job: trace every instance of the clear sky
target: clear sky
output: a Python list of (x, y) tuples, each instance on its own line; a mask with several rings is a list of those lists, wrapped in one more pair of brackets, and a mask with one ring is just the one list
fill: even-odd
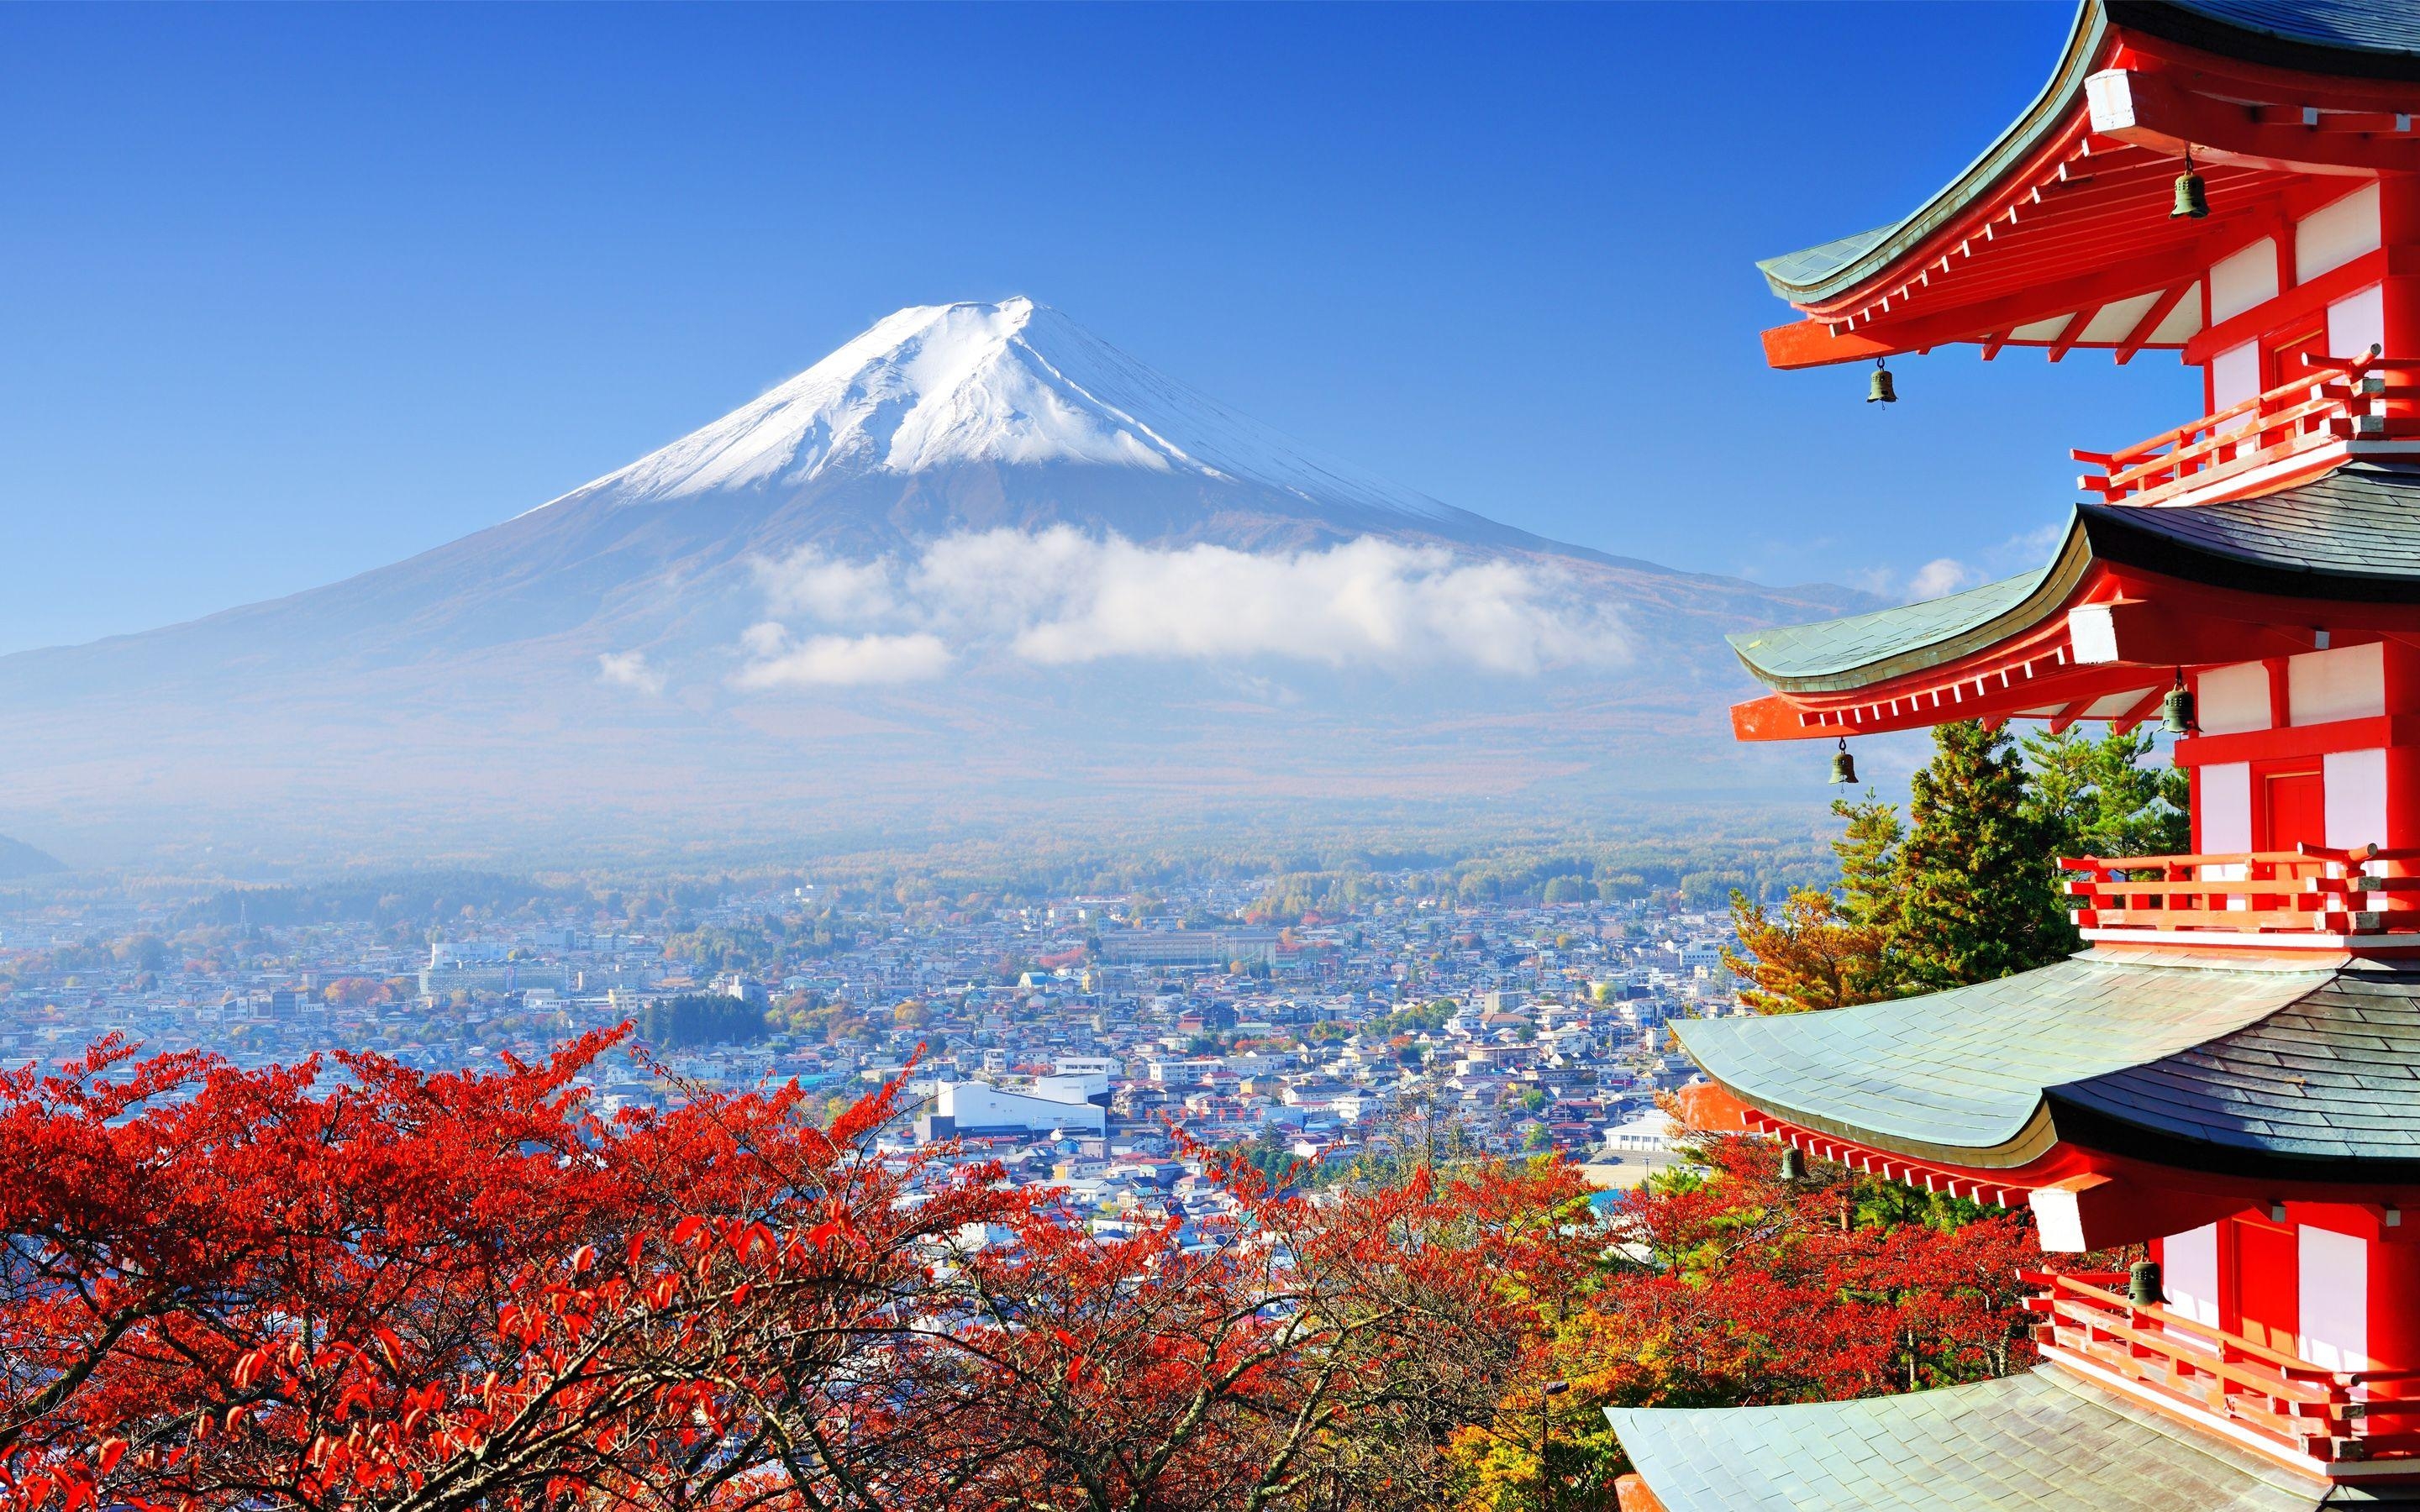
[(2190, 417), (2199, 388), (2170, 356), (1978, 359), (1971, 347), (1902, 363), (1895, 410), (1864, 405), (1865, 371), (1764, 372), (1755, 332), (1786, 317), (1751, 262), (1898, 218), (1978, 154), (2046, 79), (2073, 13), (2068, 5), (1694, 6), (1285, 7), (0, 7), (0, 652), (146, 627), (339, 579), (504, 519), (744, 403), (899, 305), (1028, 293), (1177, 378), (1311, 442), (1447, 501), (1551, 535), (1691, 569), (1908, 591), (2029, 566), (2073, 496), (2070, 445), (2105, 449)]

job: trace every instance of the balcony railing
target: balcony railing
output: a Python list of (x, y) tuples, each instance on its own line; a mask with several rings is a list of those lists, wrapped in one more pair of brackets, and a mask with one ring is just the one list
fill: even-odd
[(2023, 1279), (2046, 1289), (2024, 1304), (2038, 1318), (2034, 1337), (2046, 1352), (2086, 1361), (2154, 1399), (2194, 1418), (2247, 1431), (2275, 1447), (2324, 1465), (2420, 1458), (2420, 1370), (2330, 1369), (2156, 1305), (2139, 1305), (2111, 1287), (2123, 1285), (2124, 1277), (2101, 1273), (2055, 1274), (2027, 1272)]
[(2303, 844), (2288, 851), (2110, 857), (2061, 857), (2059, 868), (2071, 874), (2064, 888), (2078, 929), (2089, 932), (2119, 930), (2353, 935), (2420, 933), (2420, 877), (2381, 875), (2367, 869), (2420, 857), (2420, 850), (2366, 846), (2349, 851)]
[(2410, 401), (2420, 396), (2420, 360), (2384, 358), (2375, 347), (2357, 358), (2302, 356), (2307, 373), (2293, 380), (2112, 454), (2072, 450), (2073, 458), (2102, 470), (2078, 478), (2077, 486), (2115, 501), (2157, 503), (2338, 441), (2420, 439), (2420, 417)]

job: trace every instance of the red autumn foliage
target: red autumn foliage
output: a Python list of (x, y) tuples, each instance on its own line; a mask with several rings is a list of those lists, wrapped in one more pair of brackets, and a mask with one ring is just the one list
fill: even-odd
[(1528, 1504), (1543, 1381), (1570, 1376), (1557, 1453), (1568, 1508), (1600, 1505), (1619, 1454), (1587, 1416), (1608, 1400), (1688, 1404), (1863, 1394), (1989, 1375), (2022, 1360), (2015, 1268), (2029, 1257), (2022, 1221), (1875, 1224), (1875, 1191), (1840, 1174), (1783, 1183), (1761, 1141), (1714, 1140), (1705, 1179), (1631, 1196), (1597, 1222), (1570, 1166), (1548, 1161), (1309, 1197), (1270, 1193), (1248, 1166), (1229, 1173), (1223, 1216), (1095, 1225), (985, 1166), (878, 1145), (895, 1088), (815, 1128), (794, 1090), (696, 1097), (676, 1110), (598, 1119), (575, 1082), (619, 1037), (600, 1034), (495, 1074), (427, 1075), (368, 1055), (245, 1072), (194, 1054), (140, 1058), (113, 1040), (56, 1073), (0, 1076), (0, 1129), (13, 1176), (0, 1184), (0, 1507), (27, 1512), (128, 1506), (142, 1512), (510, 1512), (992, 1508), (1176, 1509)]
[(1338, 1503), (1441, 1476), (1451, 1427), (1489, 1407), (1518, 1366), (1526, 1303), (1505, 1280), (1569, 1266), (1575, 1178), (1560, 1166), (1316, 1202), (1267, 1195), (1239, 1176), (1231, 1217), (1103, 1236), (987, 1168), (876, 1149), (893, 1091), (861, 1102), (827, 1132), (799, 1118), (796, 1092), (700, 1097), (674, 1112), (606, 1121), (588, 1115), (571, 1082), (615, 1037), (597, 1036), (498, 1075), (426, 1076), (372, 1056), (245, 1072), (189, 1054), (137, 1062), (114, 1041), (52, 1077), (23, 1072), (0, 1083), (0, 1131), (23, 1179), (0, 1185), (0, 1498), (20, 1509), (397, 1508), (701, 1507), (1217, 1507)]

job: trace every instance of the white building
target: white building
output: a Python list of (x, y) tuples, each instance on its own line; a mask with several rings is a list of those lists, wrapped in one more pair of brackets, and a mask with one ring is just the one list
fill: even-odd
[(1106, 1108), (1078, 1096), (1065, 1099), (1034, 1091), (1011, 1092), (983, 1082), (943, 1082), (937, 1085), (927, 1112), (917, 1120), (918, 1141), (929, 1142), (960, 1136), (1016, 1134), (1103, 1134), (1106, 1130)]

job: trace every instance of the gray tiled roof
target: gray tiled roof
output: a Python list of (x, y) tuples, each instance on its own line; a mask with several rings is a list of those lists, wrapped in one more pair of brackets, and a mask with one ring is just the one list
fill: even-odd
[(2270, 1154), (2305, 1159), (2420, 1162), (2420, 973), (2357, 965), (2347, 969), (2267, 1018), (2168, 1057), (2063, 1087), (2052, 1094), (2055, 1118), (2070, 1108), (2173, 1138), (2222, 1145), (2255, 1145)]
[(1850, 672), (1922, 647), (1947, 646), (2018, 609), (2041, 586), (2049, 569), (2039, 569), (1940, 598), (1802, 625), (1771, 627), (1730, 636), (1728, 640), (1749, 669), (1767, 679), (1784, 678), (1798, 681)]
[(1748, 670), (1770, 686), (1798, 692), (1840, 691), (1955, 660), (2062, 613), (2073, 590), (2095, 562), (2139, 565), (2189, 580), (2257, 593), (2367, 603), (2420, 603), (2420, 467), (2350, 462), (2313, 480), (2255, 498), (2185, 507), (2078, 504), (2057, 553), (2043, 569), (1941, 598), (1843, 618), (1734, 634), (1729, 640)]
[(2420, 7), (2405, 0), (2083, 0), (2063, 54), (2042, 92), (1999, 138), (1952, 181), (1905, 218), (1887, 226), (1761, 261), (1758, 265), (1776, 296), (1808, 303), (1853, 287), (1913, 247), (2031, 155), (2048, 132), (2069, 120), (2082, 99), (2083, 81), (2099, 58), (2108, 26), (2114, 23), (2251, 61), (2357, 76), (2420, 78)]
[[(2021, 1165), (2043, 1152), (2058, 1135), (2054, 1095), (2079, 1095), (2088, 1116), (2189, 1138), (2267, 1151), (2273, 1141), (2255, 1112), (2263, 1089), (2228, 1086), (2223, 1067), (2188, 1059), (2259, 1025), (2288, 1039), (2307, 1033), (2283, 1011), (2315, 1003), (2338, 976), (2332, 964), (2287, 970), (2267, 964), (2156, 964), (2086, 952), (2038, 970), (1952, 991), (1822, 1012), (1683, 1021), (1673, 1026), (1685, 1049), (1717, 1080), (1752, 1105), (1796, 1124), (1912, 1156), (1990, 1169)], [(2347, 1060), (2347, 1088), (2308, 1087), (2314, 1118), (2349, 1117), (2359, 1099), (2388, 1095), (2397, 1129), (2362, 1134), (2361, 1154), (2383, 1142), (2398, 1156), (2420, 1126), (2420, 1088), (2405, 1074), (2366, 1076)], [(2408, 995), (2420, 996), (2420, 974), (2395, 979)]]
[[(2420, 10), (2405, 0), (2182, 0), (2164, 8), (2189, 12), (2230, 28), (2315, 47), (2352, 52), (2420, 56)], [(2122, 24), (2131, 21), (2136, 5), (2119, 5), (2112, 9)]]
[(2066, 1371), (2048, 1367), (1977, 1384), (1852, 1401), (1726, 1409), (1609, 1409), (1606, 1415), (1633, 1463), (1668, 1512), (2301, 1512), (2334, 1504), (2325, 1485), (2180, 1427)]
[(2147, 533), (2211, 558), (2190, 572), (2196, 580), (2207, 579), (2232, 562), (2257, 574), (2263, 586), (2285, 587), (2314, 596), (2389, 600), (2420, 594), (2420, 469), (2373, 463), (2351, 463), (2295, 487), (2243, 500), (2178, 508), (2080, 505), (2081, 521), (2102, 548), (2124, 548), (2116, 538), (2122, 533)]

